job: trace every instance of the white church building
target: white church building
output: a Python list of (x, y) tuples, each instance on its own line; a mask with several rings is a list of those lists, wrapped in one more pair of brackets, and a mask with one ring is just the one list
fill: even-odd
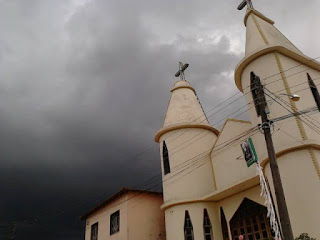
[[(159, 208), (159, 212), (164, 212), (165, 220), (165, 239), (170, 240), (238, 240), (240, 234), (247, 240), (272, 239), (274, 235), (267, 214), (264, 197), (260, 195), (261, 191), (260, 180), (255, 166), (247, 167), (240, 145), (245, 139), (252, 138), (272, 199), (278, 223), (279, 216), (270, 165), (264, 135), (258, 127), (262, 119), (257, 113), (253, 99), (250, 78), (251, 71), (259, 76), (265, 89), (270, 119), (274, 119), (272, 135), (278, 164), (293, 233), (295, 238), (304, 232), (320, 240), (320, 112), (309, 112), (316, 107), (317, 81), (320, 77), (320, 63), (306, 56), (283, 35), (274, 25), (273, 21), (249, 6), (244, 18), (246, 29), (246, 39), (245, 56), (235, 69), (235, 84), (242, 93), (247, 103), (250, 121), (227, 119), (221, 131), (210, 125), (198, 99), (194, 88), (185, 80), (177, 81), (171, 90), (171, 95), (162, 128), (155, 134), (155, 141), (159, 143), (163, 178), (163, 202)], [(86, 227), (86, 240), (110, 239), (107, 235), (99, 235), (94, 239), (90, 235), (93, 211), (84, 218), (91, 223)], [(298, 93), (301, 99), (297, 102), (290, 96)], [(150, 240), (160, 239), (160, 235), (154, 235)], [(112, 239), (129, 239), (122, 237)], [(163, 221), (159, 217), (159, 225)]]

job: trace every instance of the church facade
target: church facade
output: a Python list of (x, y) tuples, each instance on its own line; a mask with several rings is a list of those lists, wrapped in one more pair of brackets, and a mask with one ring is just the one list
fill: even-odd
[[(166, 239), (171, 240), (215, 239), (220, 240), (238, 240), (240, 235), (249, 240), (272, 239), (274, 234), (270, 225), (264, 198), (260, 195), (261, 189), (255, 166), (247, 167), (240, 144), (251, 136), (269, 188), (277, 215), (278, 211), (271, 170), (264, 137), (259, 126), (261, 119), (255, 107), (250, 79), (251, 71), (260, 77), (264, 88), (269, 112), (268, 117), (274, 120), (272, 135), (290, 220), (294, 236), (306, 233), (320, 240), (320, 113), (308, 114), (316, 106), (315, 95), (317, 91), (316, 82), (320, 77), (320, 63), (306, 56), (285, 37), (274, 25), (273, 21), (249, 6), (244, 19), (246, 30), (246, 43), (245, 56), (235, 69), (235, 83), (246, 100), (250, 121), (227, 119), (220, 132), (210, 125), (198, 99), (194, 88), (185, 80), (177, 81), (171, 91), (171, 95), (162, 128), (156, 133), (155, 141), (159, 143), (163, 178), (163, 204), (161, 208), (165, 213)], [(296, 103), (292, 97), (293, 94), (299, 94), (300, 100)]]

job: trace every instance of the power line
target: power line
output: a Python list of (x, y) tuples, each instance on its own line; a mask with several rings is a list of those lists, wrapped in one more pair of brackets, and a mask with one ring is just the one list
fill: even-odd
[[(308, 126), (309, 126), (309, 128), (316, 132), (316, 133), (320, 135), (320, 131), (319, 127), (315, 125), (307, 119), (304, 119), (307, 121), (303, 121), (305, 120), (298, 117), (300, 116), (295, 116), (298, 118)], [(268, 96), (276, 102), (281, 106), (291, 113), (292, 114), (294, 114), (295, 111), (291, 106), (289, 106), (294, 112), (293, 112), (289, 109), (284, 106), (279, 102), (278, 103), (277, 99), (272, 98), (271, 96), (266, 93), (267, 97)], [(318, 128), (319, 129), (316, 129), (310, 125), (310, 123)], [(280, 101), (285, 103), (286, 104), (285, 100), (284, 102), (280, 97), (279, 99)], [(268, 90), (269, 89), (265, 89), (271, 93), (273, 93)]]
[[(293, 105), (292, 107), (289, 103), (282, 99), (278, 96), (271, 92), (270, 90), (266, 89), (266, 90), (272, 94), (278, 99), (288, 106), (289, 108), (293, 110), (292, 114), (299, 113), (299, 112), (298, 113), (296, 108), (295, 110), (293, 107)], [(320, 127), (315, 124), (309, 120), (307, 118), (306, 120), (320, 131)], [(320, 122), (319, 122), (316, 120), (310, 117), (312, 120), (320, 124)], [(300, 112), (301, 114), (299, 115), (303, 115), (305, 114), (304, 111), (302, 111)], [(310, 116), (305, 115), (308, 117)]]
[[(299, 64), (294, 66), (283, 71), (280, 71), (280, 72), (270, 76), (262, 79), (263, 80), (265, 80), (278, 75), (285, 72), (289, 71), (300, 66), (306, 65), (301, 63)], [(320, 58), (320, 56), (318, 57), (316, 57), (309, 60), (306, 62), (310, 62), (315, 61), (315, 60)]]
[[(37, 219), (42, 215), (37, 215), (39, 216), (32, 220), (33, 221), (37, 221)], [(57, 214), (59, 215), (64, 213), (64, 211), (63, 211), (59, 213)], [(157, 174), (155, 177), (154, 175), (151, 179), (155, 178), (156, 176), (157, 178)], [(196, 140), (196, 141), (200, 139), (201, 138), (197, 139)], [(158, 175), (161, 176), (161, 173)], [(147, 184), (149, 184), (149, 185), (153, 182)], [(190, 140), (189, 138), (188, 142)], [(184, 162), (183, 164), (185, 164)], [(82, 203), (81, 205), (83, 205)]]
[[(225, 100), (221, 102), (209, 110), (209, 111), (203, 113), (207, 114), (231, 99), (240, 93), (241, 92), (238, 92)], [(302, 66), (302, 64), (298, 64), (281, 72), (271, 75), (262, 79), (262, 80), (266, 80), (270, 78), (278, 75), (282, 73), (284, 73), (300, 66)], [(249, 93), (250, 92), (248, 92), (244, 94), (221, 109), (214, 113), (215, 114), (219, 112), (223, 109), (235, 102)], [(136, 155), (139, 156), (144, 153), (150, 149), (154, 148), (157, 144), (156, 144), (149, 147), (145, 150), (138, 154)], [(305, 70), (295, 73), (286, 77), (287, 78), (291, 77), (302, 72), (304, 72), (308, 70), (309, 69), (305, 69)], [(316, 57), (309, 60), (309, 61), (313, 61), (320, 58), (320, 57)], [(282, 78), (277, 80), (266, 84), (266, 85), (274, 83), (274, 82), (282, 80)], [(191, 121), (194, 122), (200, 118), (202, 117), (202, 115)], [(250, 87), (250, 85), (243, 89), (243, 91), (248, 88)], [(169, 138), (177, 133), (174, 133), (167, 138)], [(182, 132), (178, 137), (184, 134), (184, 132)], [(210, 116), (206, 118), (209, 119), (210, 117)], [(203, 121), (204, 121), (203, 119), (200, 123)]]
[[(20, 222), (16, 222), (20, 224), (21, 223), (34, 223), (38, 221), (38, 217), (34, 217), (33, 219), (27, 220)], [(171, 178), (177, 176), (177, 174), (179, 174), (183, 172), (184, 171), (179, 171), (179, 172), (172, 176)], [(148, 189), (152, 189), (153, 187), (158, 185), (162, 183), (160, 182), (161, 183), (157, 183), (157, 184), (150, 187), (148, 187)], [(194, 165), (190, 165), (195, 163), (194, 162), (191, 162), (189, 166), (187, 166), (188, 168), (183, 169), (185, 170)], [(219, 146), (227, 142), (228, 143), (230, 144), (230, 140), (226, 141), (218, 145)], [(65, 212), (66, 211), (58, 211), (58, 214), (56, 216), (61, 214)], [(193, 159), (198, 156), (199, 156), (204, 153), (202, 153), (190, 159)], [(167, 180), (163, 180), (166, 181), (170, 179), (165, 179)], [(244, 133), (240, 134), (240, 135), (244, 135), (242, 134)], [(251, 128), (250, 131), (252, 130)], [(132, 198), (128, 199), (129, 200)]]
[[(154, 176), (150, 179), (157, 177), (158, 176)], [(39, 216), (35, 218), (39, 218), (41, 215), (37, 215)], [(201, 138), (197, 139), (196, 140), (196, 141), (200, 139)], [(189, 141), (191, 139), (186, 140)], [(195, 142), (194, 140), (191, 144), (194, 142)], [(64, 212), (61, 213), (62, 215), (63, 213)], [(161, 172), (160, 175), (161, 177)], [(58, 214), (60, 215), (60, 213)], [(33, 219), (35, 220), (37, 219)], [(190, 145), (190, 144), (189, 143), (189, 145)], [(182, 149), (181, 148), (181, 150), (182, 150)]]
[[(264, 80), (268, 79), (269, 78), (273, 77), (280, 74), (293, 69), (302, 65), (303, 64), (299, 64), (297, 65), (292, 67), (286, 70), (270, 76), (263, 79)], [(213, 114), (211, 116), (219, 112), (231, 104), (235, 102), (249, 93), (250, 92), (247, 92), (232, 102), (225, 106), (224, 107)], [(309, 69), (305, 69), (305, 70), (292, 74), (288, 76), (286, 76), (287, 79), (300, 73), (303, 72), (307, 71)], [(279, 79), (270, 83), (264, 84), (266, 85), (271, 84), (278, 81), (283, 80), (281, 79), (283, 78)], [(176, 137), (178, 137), (184, 134), (184, 133), (189, 130), (187, 129), (178, 136)], [(320, 58), (320, 57), (317, 57), (308, 61), (312, 61), (316, 59)], [(243, 91), (248, 88), (250, 87), (250, 85), (243, 89)], [(238, 94), (238, 93), (229, 98), (229, 99)], [(206, 118), (209, 119), (210, 117), (210, 116)], [(200, 123), (203, 121), (204, 121), (203, 119)], [(253, 102), (248, 103), (249, 104)], [(202, 115), (199, 117), (202, 117)], [(173, 136), (175, 134), (174, 132)], [(172, 135), (168, 136), (171, 137), (171, 136)], [(196, 121), (198, 118), (196, 120), (195, 118)]]
[[(219, 106), (220, 106), (225, 102), (231, 99), (238, 94), (240, 93), (237, 93), (230, 97), (226, 100), (217, 105), (213, 108), (208, 111), (209, 112), (218, 107)], [(228, 104), (218, 111), (213, 114), (215, 114), (226, 108), (228, 106), (235, 102), (239, 99), (243, 97), (247, 94), (249, 93), (247, 93), (242, 96), (238, 98), (231, 103)], [(137, 157), (141, 155), (146, 152), (146, 151), (150, 149), (149, 147), (148, 149), (147, 149), (142, 152), (141, 152), (135, 156)], [(274, 75), (270, 76), (266, 78), (264, 78), (264, 80), (274, 76), (283, 73), (281, 72), (279, 73), (278, 73)], [(294, 68), (301, 65), (301, 64), (296, 66), (286, 70), (287, 71), (282, 71), (285, 72), (292, 69), (293, 68)], [(246, 87), (247, 88), (250, 86)], [(153, 145), (152, 148), (154, 147)], [(296, 74), (298, 74), (297, 72)], [(246, 110), (245, 112), (247, 112)], [(233, 112), (232, 114), (234, 114)], [(222, 121), (221, 119), (220, 121)]]

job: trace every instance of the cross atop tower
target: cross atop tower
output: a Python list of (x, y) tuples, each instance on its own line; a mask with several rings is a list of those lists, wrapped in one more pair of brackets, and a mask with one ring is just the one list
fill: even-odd
[(188, 63), (184, 64), (181, 62), (179, 62), (179, 70), (175, 75), (175, 77), (179, 77), (179, 75), (181, 80), (185, 80), (185, 78), (184, 71), (188, 68), (189, 64)]
[(242, 10), (247, 4), (248, 8), (253, 9), (253, 5), (251, 0), (243, 0), (240, 4), (237, 9), (240, 10)]

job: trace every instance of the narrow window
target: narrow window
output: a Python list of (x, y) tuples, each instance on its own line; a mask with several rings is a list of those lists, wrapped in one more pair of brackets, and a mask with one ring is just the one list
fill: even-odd
[(167, 147), (165, 141), (163, 143), (163, 152), (162, 150), (163, 158), (164, 174), (165, 175), (169, 173), (170, 173), (170, 169), (169, 156)]
[(91, 226), (91, 240), (98, 240), (98, 222), (94, 224)]
[(204, 220), (203, 224), (204, 232), (204, 239), (206, 240), (210, 240), (214, 239), (212, 237), (212, 228), (210, 219), (208, 214), (207, 209), (204, 209)]
[(223, 240), (229, 240), (228, 226), (227, 223), (224, 212), (221, 206), (220, 211), (221, 223), (223, 238)]
[(309, 86), (313, 95), (314, 99), (319, 110), (320, 112), (320, 98), (318, 90), (315, 84), (314, 83), (314, 82), (308, 72), (307, 74)]
[(119, 232), (120, 228), (120, 212), (119, 210), (110, 215), (110, 235), (112, 235), (118, 232)]
[(260, 109), (258, 96), (257, 81), (256, 75), (252, 72), (251, 71), (250, 78), (250, 88), (252, 95), (253, 100), (255, 107), (257, 115), (258, 116), (260, 116)]
[(193, 229), (192, 223), (189, 215), (188, 211), (185, 211), (185, 215), (184, 230), (185, 240), (194, 240)]

